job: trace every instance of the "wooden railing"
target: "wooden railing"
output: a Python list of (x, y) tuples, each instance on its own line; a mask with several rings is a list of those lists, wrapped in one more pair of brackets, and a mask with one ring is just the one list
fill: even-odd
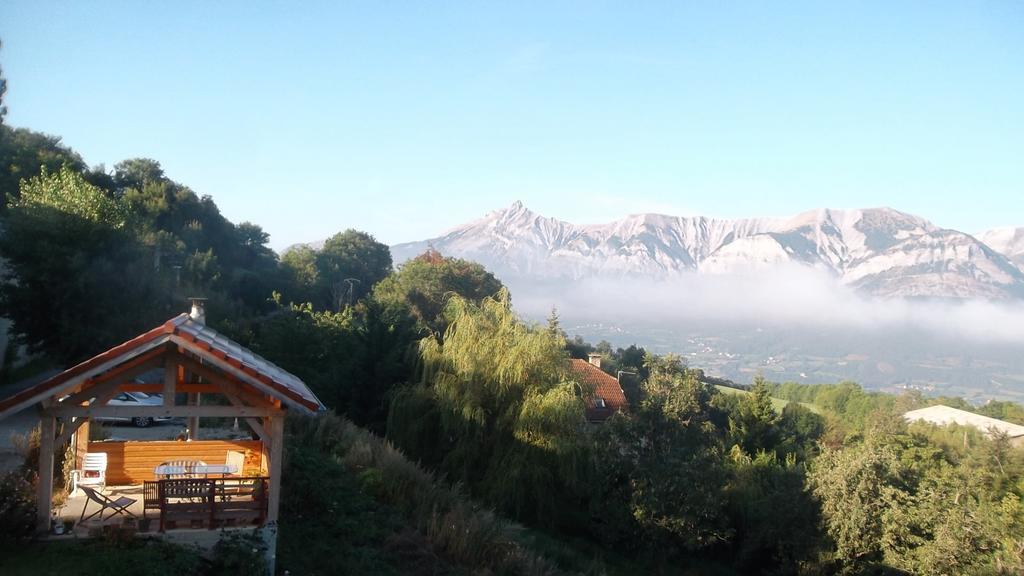
[(159, 510), (160, 532), (170, 527), (193, 527), (196, 523), (201, 527), (213, 529), (230, 524), (242, 526), (255, 524), (262, 525), (267, 514), (268, 477), (261, 477), (171, 479), (145, 482), (143, 486), (144, 504), (144, 515), (150, 510)]

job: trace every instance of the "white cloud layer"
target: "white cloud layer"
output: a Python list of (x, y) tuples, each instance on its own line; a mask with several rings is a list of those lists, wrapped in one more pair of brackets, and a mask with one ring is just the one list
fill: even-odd
[(1024, 302), (909, 300), (871, 298), (841, 285), (825, 273), (802, 267), (738, 275), (693, 275), (670, 281), (622, 280), (593, 279), (562, 286), (510, 285), (517, 310), (530, 317), (542, 318), (555, 306), (562, 318), (666, 324), (683, 321), (715, 322), (748, 325), (802, 327), (818, 329), (855, 329), (861, 331), (910, 332), (944, 339), (1008, 345), (1024, 345)]

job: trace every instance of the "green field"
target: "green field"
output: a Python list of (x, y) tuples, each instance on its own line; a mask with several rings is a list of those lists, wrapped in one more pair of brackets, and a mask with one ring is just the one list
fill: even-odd
[[(744, 390), (718, 385), (713, 386), (720, 392), (726, 394), (749, 394), (749, 392)], [(790, 401), (772, 397), (771, 399), (773, 407), (776, 411), (781, 412)], [(816, 406), (808, 403), (797, 403), (815, 413), (820, 413), (820, 409)]]

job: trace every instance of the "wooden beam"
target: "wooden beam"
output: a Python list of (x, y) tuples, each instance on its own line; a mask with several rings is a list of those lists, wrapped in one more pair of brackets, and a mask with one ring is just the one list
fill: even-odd
[(93, 404), (100, 406), (105, 405), (112, 399), (116, 396), (121, 393), (120, 387), (116, 387), (112, 390), (106, 391), (102, 396), (98, 397)]
[(215, 392), (222, 393), (231, 389), (235, 395), (254, 405), (272, 405), (267, 396), (261, 393), (254, 393), (247, 390), (251, 385), (229, 374), (216, 371), (192, 358), (182, 355), (178, 360), (192, 372), (218, 387)]
[[(260, 439), (267, 439), (266, 433), (258, 418), (252, 417), (248, 417), (245, 420)], [(222, 384), (220, 386), (221, 390), (220, 391), (229, 401), (233, 406), (245, 406), (245, 403), (235, 394), (227, 389), (227, 387)]]
[(176, 361), (176, 357), (172, 355), (168, 355), (165, 359), (163, 382), (163, 403), (164, 407), (173, 407), (175, 404), (175, 386), (177, 383), (178, 369), (178, 365)]
[(44, 401), (53, 396), (59, 396), (70, 390), (76, 390), (85, 382), (94, 376), (102, 373), (128, 360), (161, 346), (169, 340), (171, 336), (167, 335), (158, 338), (120, 356), (107, 361), (83, 373), (78, 375), (55, 387), (50, 387), (34, 393), (30, 389), (18, 394), (19, 398), (16, 402), (8, 403), (7, 407), (0, 411), (0, 420), (27, 407)]
[(60, 401), (61, 404), (69, 404), (79, 405), (84, 403), (88, 403), (95, 398), (104, 395), (111, 390), (117, 390), (122, 381), (110, 381), (104, 383), (86, 388)]
[(284, 412), (271, 407), (204, 406), (93, 406), (58, 406), (43, 410), (44, 414), (61, 417), (120, 418), (148, 417), (152, 418), (169, 417), (254, 417), (278, 415)]
[[(88, 422), (88, 419), (84, 418), (77, 418), (74, 420), (65, 420), (64, 425), (64, 429), (56, 441), (55, 448), (59, 449), (66, 445), (70, 441), (73, 434), (84, 424)], [(88, 431), (88, 427), (86, 427), (86, 431)]]
[(92, 378), (83, 383), (82, 387), (71, 397), (74, 402), (79, 403), (75, 398), (87, 394), (90, 389), (96, 388), (101, 384), (115, 380), (126, 382), (139, 375), (159, 367), (159, 357), (168, 352), (166, 347), (155, 349)]
[(91, 406), (96, 407), (105, 405), (115, 396), (121, 392), (121, 381), (110, 381), (88, 389), (68, 398), (57, 404), (50, 406)]
[(277, 523), (278, 517), (281, 488), (281, 480), (284, 434), (284, 416), (280, 415), (270, 419), (270, 427), (269, 474), (268, 507), (267, 523)]
[(75, 462), (74, 469), (81, 469), (84, 461), (84, 456), (88, 451), (88, 445), (91, 427), (91, 423), (89, 419), (83, 418), (77, 421), (82, 423), (79, 425), (74, 437), (75, 445)]
[(245, 420), (252, 430), (257, 436), (260, 439), (264, 441), (268, 439), (267, 434), (259, 419), (254, 417), (246, 417)]
[(303, 413), (315, 413), (314, 409), (285, 393), (249, 375), (239, 367), (234, 366), (231, 362), (223, 358), (219, 358), (214, 350), (204, 350), (203, 346), (196, 342), (189, 341), (178, 334), (171, 335), (171, 340), (183, 348), (195, 354), (202, 354), (204, 359), (214, 365), (219, 369), (236, 377), (263, 393), (274, 398), (284, 396), (290, 406)]
[[(162, 383), (144, 383), (130, 382), (124, 384), (121, 388), (122, 391), (131, 392), (141, 392), (155, 394), (160, 394), (164, 391)], [(214, 385), (208, 384), (185, 383), (178, 387), (177, 392), (188, 393), (220, 393), (220, 389)]]
[(38, 479), (37, 508), (37, 527), (39, 531), (44, 533), (49, 531), (51, 518), (53, 485), (54, 457), (54, 443), (56, 432), (56, 419), (52, 416), (44, 415), (41, 419), (41, 428)]
[[(200, 421), (198, 416), (190, 416), (187, 421), (187, 427), (189, 431), (189, 440), (199, 440), (199, 431)], [(196, 393), (189, 393), (187, 397), (187, 406), (200, 406), (200, 396)]]
[(261, 437), (260, 464), (261, 470), (269, 471), (269, 458), (271, 433), (271, 423), (269, 418), (262, 418), (262, 426), (266, 434)]

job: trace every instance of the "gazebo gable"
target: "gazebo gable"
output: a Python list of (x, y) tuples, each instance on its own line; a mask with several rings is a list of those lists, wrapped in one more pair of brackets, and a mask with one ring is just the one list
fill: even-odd
[[(315, 413), (324, 407), (301, 380), (184, 313), (154, 329), (85, 361), (0, 403), (0, 419), (39, 402), (58, 415), (90, 416), (113, 415), (114, 410), (101, 410), (108, 400), (121, 391), (142, 391), (165, 394), (165, 410), (158, 415), (174, 416), (169, 412), (179, 412), (173, 404), (173, 394), (178, 393), (223, 393), (237, 409), (263, 404), (279, 408), (284, 407), (303, 413)], [(134, 383), (132, 378), (161, 366), (166, 370), (163, 385)], [(208, 406), (197, 416), (255, 416), (260, 414), (226, 414), (231, 411)]]

